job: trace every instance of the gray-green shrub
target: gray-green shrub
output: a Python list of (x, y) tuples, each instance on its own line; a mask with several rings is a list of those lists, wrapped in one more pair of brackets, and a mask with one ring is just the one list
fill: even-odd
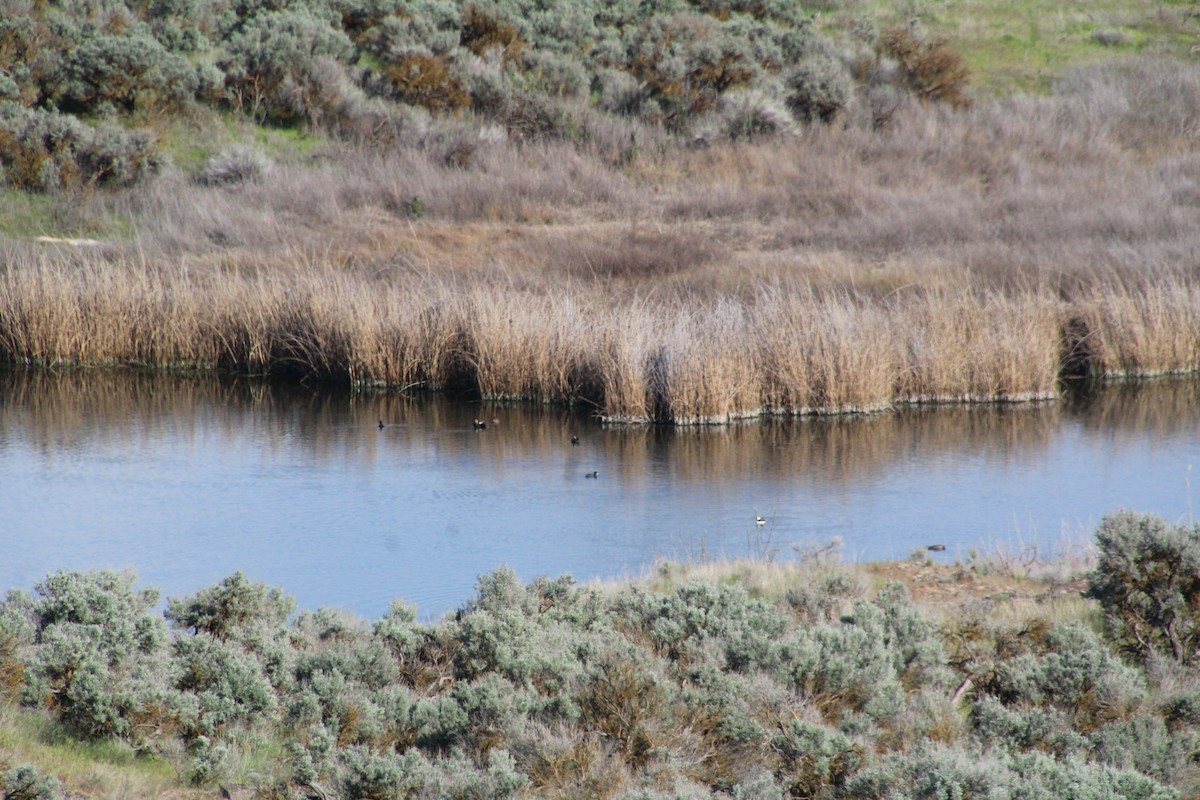
[(970, 751), (938, 746), (921, 746), (905, 752), (887, 755), (848, 780), (844, 797), (865, 800), (900, 800), (944, 800), (948, 798), (982, 798), (1003, 797), (1031, 800), (1177, 800), (1178, 794), (1174, 790), (1138, 773), (1093, 764), (1073, 758), (1057, 759), (1042, 753), (998, 757), (982, 751)]
[(849, 74), (841, 64), (829, 58), (814, 56), (801, 61), (784, 75), (785, 102), (797, 120), (807, 123), (821, 122), (828, 123), (834, 120), (843, 110), (851, 98), (852, 84)]
[(226, 75), (226, 85), (236, 106), (260, 120), (302, 121), (311, 119), (313, 110), (330, 101), (319, 93), (322, 87), (316, 79), (317, 60), (324, 56), (343, 63), (349, 59), (354, 49), (352, 43), (328, 12), (302, 5), (264, 12), (226, 22), (223, 55), (217, 64)]
[(55, 98), (61, 110), (71, 112), (88, 112), (106, 104), (126, 111), (141, 110), (179, 110), (194, 96), (200, 85), (197, 73), (185, 56), (170, 52), (157, 41), (146, 26), (140, 26), (121, 35), (95, 35), (84, 38), (72, 51), (66, 65), (66, 78), (60, 95)]
[(393, 753), (378, 753), (364, 747), (352, 746), (340, 750), (339, 763), (341, 775), (340, 783), (345, 796), (362, 800), (398, 800), (416, 795), (425, 787), (430, 769), (428, 764), (417, 751), (400, 755)]
[(1089, 595), (1098, 600), (1103, 611), (1108, 634), (1123, 648), (1146, 656), (1153, 651), (1168, 652), (1178, 663), (1192, 662), (1200, 646), (1200, 526), (1171, 525), (1158, 517), (1126, 511), (1103, 518), (1096, 534), (1098, 563), (1090, 578)]
[(23, 764), (12, 768), (3, 774), (0, 784), (5, 800), (60, 800), (63, 796), (62, 785), (54, 775), (43, 775), (33, 764)]
[(126, 131), (112, 124), (102, 123), (93, 126), (52, 109), (27, 109), (11, 101), (0, 101), (0, 183), (27, 190), (48, 191), (94, 185), (130, 185), (157, 171), (163, 163), (151, 134), (145, 131)]
[(33, 623), (36, 647), (26, 666), (22, 699), (29, 705), (49, 707), (78, 735), (89, 737), (131, 734), (131, 719), (147, 695), (158, 695), (166, 680), (162, 657), (165, 631), (162, 621), (149, 614), (159, 597), (155, 589), (134, 590), (134, 575), (105, 570), (96, 572), (57, 572), (35, 586), (32, 600), (12, 595), (6, 603), (23, 607)]
[(196, 695), (199, 705), (198, 732), (211, 736), (219, 729), (231, 724), (271, 718), (276, 706), (276, 696), (257, 659), (233, 646), (201, 637), (179, 637), (174, 640), (172, 661), (175, 689)]
[(204, 184), (214, 186), (252, 182), (256, 181), (268, 173), (272, 166), (271, 160), (260, 150), (244, 146), (235, 146), (221, 151), (209, 158), (203, 169), (197, 176), (197, 181)]
[(779, 756), (781, 762), (776, 775), (793, 797), (810, 797), (815, 798), (835, 796), (864, 763), (864, 751), (861, 745), (853, 742), (844, 735), (825, 726), (791, 719), (771, 742), (771, 747)]
[(257, 628), (280, 629), (295, 608), (294, 600), (277, 588), (249, 580), (239, 571), (222, 580), (219, 584), (201, 590), (194, 595), (182, 598), (169, 598), (165, 617), (177, 627), (198, 634), (206, 634), (219, 641), (238, 640), (244, 641), (254, 636)]

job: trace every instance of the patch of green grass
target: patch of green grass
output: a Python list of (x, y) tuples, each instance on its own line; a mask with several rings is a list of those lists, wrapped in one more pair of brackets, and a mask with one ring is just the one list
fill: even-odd
[(120, 239), (129, 235), (131, 230), (130, 221), (102, 211), (94, 204), (71, 194), (47, 194), (21, 191), (9, 188), (0, 188), (0, 239), (30, 240), (42, 236), (66, 238), (89, 238), (107, 240)]
[[(1193, 16), (1196, 3), (1183, 0), (1152, 2), (1145, 0), (1017, 0), (1001, 3), (990, 0), (911, 0), (897, 4), (874, 0), (853, 6), (853, 11), (830, 11), (831, 27), (848, 29), (853, 18), (870, 18), (881, 30), (915, 22), (928, 37), (945, 37), (963, 57), (976, 88), (1001, 95), (1047, 91), (1068, 68), (1093, 61), (1116, 57), (1133, 50), (1185, 55), (1200, 33), (1200, 20)], [(1098, 31), (1118, 31), (1128, 40), (1106, 45), (1093, 35)]]
[(267, 155), (276, 160), (285, 161), (302, 159), (313, 154), (316, 149), (327, 142), (326, 138), (320, 135), (293, 127), (261, 126), (253, 126), (253, 143), (264, 151)]
[(257, 125), (249, 118), (235, 112), (219, 112), (196, 109), (186, 118), (174, 118), (159, 129), (159, 146), (177, 168), (188, 174), (194, 174), (204, 167), (209, 158), (235, 144), (251, 145), (261, 150), (274, 160), (283, 162), (303, 160), (328, 141), (325, 137), (296, 128)]
[(61, 202), (53, 196), (6, 188), (0, 190), (0, 236), (11, 238), (31, 238), (37, 236), (54, 234), (55, 230), (51, 223), (56, 207)]
[(169, 126), (160, 132), (159, 147), (171, 160), (177, 168), (189, 174), (198, 171), (212, 154), (232, 141), (228, 137), (225, 124), (214, 114), (212, 117), (186, 120), (179, 118), (174, 119)]
[(41, 773), (55, 775), (70, 789), (83, 790), (83, 796), (116, 796), (117, 791), (128, 797), (166, 797), (205, 796), (178, 786), (179, 778), (172, 766), (161, 758), (137, 752), (129, 745), (113, 740), (85, 741), (71, 738), (57, 723), (41, 712), (0, 703), (0, 764), (34, 764)]

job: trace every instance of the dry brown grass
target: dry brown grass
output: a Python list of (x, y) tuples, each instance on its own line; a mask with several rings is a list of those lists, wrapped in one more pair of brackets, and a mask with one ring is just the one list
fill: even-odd
[[(1200, 227), (1194, 224), (1200, 176), (1196, 114), (1170, 105), (1200, 85), (1192, 71), (1173, 79), (1160, 63), (1148, 62), (1079, 73), (1054, 97), (980, 102), (968, 110), (903, 105), (881, 130), (854, 109), (840, 127), (818, 126), (775, 141), (672, 150), (651, 139), (638, 156), (613, 161), (609, 145), (516, 144), (448, 124), (390, 152), (328, 151), (303, 164), (280, 164), (255, 182), (207, 187), (169, 176), (137, 193), (95, 196), (76, 212), (80, 218), (129, 218), (137, 237), (84, 252), (9, 241), (0, 267), (0, 352), (20, 362), (217, 366), (391, 386), (468, 387), (487, 397), (590, 402), (608, 419), (705, 423), (758, 415), (863, 411), (910, 403), (1015, 401), (1053, 396), (1062, 372), (1122, 376), (1192, 371), (1200, 365)], [(1119, 100), (1143, 84), (1149, 89), (1131, 105)]]
[(587, 278), (533, 279), (506, 271), (457, 275), (428, 271), (379, 276), (321, 261), (281, 269), (164, 269), (146, 262), (99, 260), (67, 265), (44, 260), (13, 263), (0, 278), (0, 346), (14, 357), (44, 364), (128, 363), (161, 367), (224, 367), (374, 385), (420, 387), (470, 386), (488, 398), (593, 402), (607, 417), (707, 424), (767, 413), (800, 414), (871, 410), (904, 403), (1017, 401), (1053, 396), (1065, 360), (1064, 331), (1072, 319), (1082, 325), (1080, 338), (1096, 374), (1146, 374), (1193, 369), (1200, 360), (1200, 289), (1185, 275), (1165, 273), (1141, 287), (1096, 283), (1072, 300), (1046, 288), (901, 290), (877, 298), (873, 289), (818, 291), (804, 282), (748, 283), (735, 292), (614, 294)]

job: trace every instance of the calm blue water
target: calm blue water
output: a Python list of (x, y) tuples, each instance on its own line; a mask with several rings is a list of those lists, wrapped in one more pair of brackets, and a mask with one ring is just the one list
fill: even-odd
[[(1091, 402), (1024, 408), (907, 412), (850, 419), (755, 423), (727, 429), (677, 430), (610, 428), (562, 411), (359, 395), (212, 378), (157, 378), (120, 373), (45, 375), (0, 374), (0, 589), (28, 588), (54, 569), (129, 568), (171, 597), (195, 591), (237, 570), (293, 593), (301, 608), (341, 607), (371, 619), (382, 615), (393, 598), (404, 598), (430, 619), (469, 600), (477, 575), (507, 563), (524, 579), (571, 572), (578, 580), (640, 574), (657, 559), (774, 552), (787, 559), (793, 545), (842, 538), (846, 560), (903, 559), (915, 548), (942, 542), (946, 559), (965, 558), (969, 549), (1036, 544), (1045, 552), (1088, 538), (1102, 515), (1122, 507), (1158, 513), (1175, 522), (1189, 519), (1200, 448), (1200, 385), (1185, 381), (1106, 391)], [(483, 431), (473, 430), (474, 417), (500, 418)], [(755, 513), (769, 521), (756, 529)]]

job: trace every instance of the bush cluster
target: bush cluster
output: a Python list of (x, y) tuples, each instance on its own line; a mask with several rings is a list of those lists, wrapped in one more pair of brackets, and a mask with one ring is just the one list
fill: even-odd
[(1099, 563), (1090, 585), (1090, 594), (1101, 604), (1109, 634), (1125, 648), (1146, 657), (1158, 652), (1166, 652), (1177, 662), (1191, 663), (1200, 651), (1200, 526), (1168, 525), (1163, 519), (1123, 511), (1105, 519), (1097, 532)]
[(157, 169), (161, 162), (152, 135), (143, 131), (127, 131), (113, 124), (87, 125), (73, 116), (53, 110), (27, 109), (11, 101), (0, 101), (0, 183), (19, 189), (45, 191), (101, 185), (117, 186), (134, 184)]
[[(1173, 798), (1195, 789), (1194, 755), (1200, 747), (1200, 703), (1188, 662), (1192, 618), (1185, 588), (1200, 572), (1188, 555), (1199, 534), (1123, 513), (1104, 520), (1098, 536), (1103, 554), (1092, 588), (1110, 619), (1106, 640), (1082, 623), (1027, 622), (1018, 626), (967, 615), (940, 626), (926, 618), (899, 583), (868, 592), (829, 568), (777, 602), (751, 596), (741, 585), (689, 582), (661, 594), (636, 586), (608, 593), (578, 586), (568, 577), (524, 584), (507, 568), (480, 577), (474, 598), (439, 623), (423, 623), (401, 602), (373, 625), (328, 608), (298, 614), (284, 593), (236, 574), (191, 596), (167, 600), (165, 615), (156, 615), (157, 591), (137, 589), (130, 574), (59, 572), (28, 593), (11, 591), (0, 608), (0, 653), (24, 703), (49, 710), (73, 736), (123, 740), (171, 759), (180, 773), (201, 786), (222, 781), (261, 741), (288, 741), (287, 753), (258, 791), (270, 797), (421, 798), (599, 797), (894, 798), (1013, 796), (1037, 798)], [(23, 766), (3, 777), (12, 796), (54, 797), (56, 783)]]
[[(11, 186), (44, 190), (85, 182), (126, 183), (139, 179), (155, 166), (153, 143), (145, 133), (118, 135), (112, 125), (93, 129), (95, 119), (144, 121), (204, 106), (235, 109), (264, 124), (309, 126), (359, 138), (393, 140), (415, 108), (437, 115), (472, 115), (480, 125), (499, 125), (517, 140), (556, 138), (585, 142), (597, 136), (580, 106), (689, 134), (719, 131), (735, 139), (777, 135), (800, 123), (831, 122), (852, 98), (851, 78), (801, 7), (793, 3), (678, 0), (648, 4), (615, 0), (592, 9), (578, 4), (545, 4), (521, 0), (431, 0), (417, 4), (396, 0), (108, 0), (104, 2), (11, 0), (0, 23), (0, 100), (11, 105), (2, 115), (0, 162)], [(901, 61), (912, 88), (923, 98), (964, 104), (962, 61), (942, 42), (923, 43), (894, 31), (880, 40), (881, 53)], [(50, 130), (70, 126), (65, 144)]]

